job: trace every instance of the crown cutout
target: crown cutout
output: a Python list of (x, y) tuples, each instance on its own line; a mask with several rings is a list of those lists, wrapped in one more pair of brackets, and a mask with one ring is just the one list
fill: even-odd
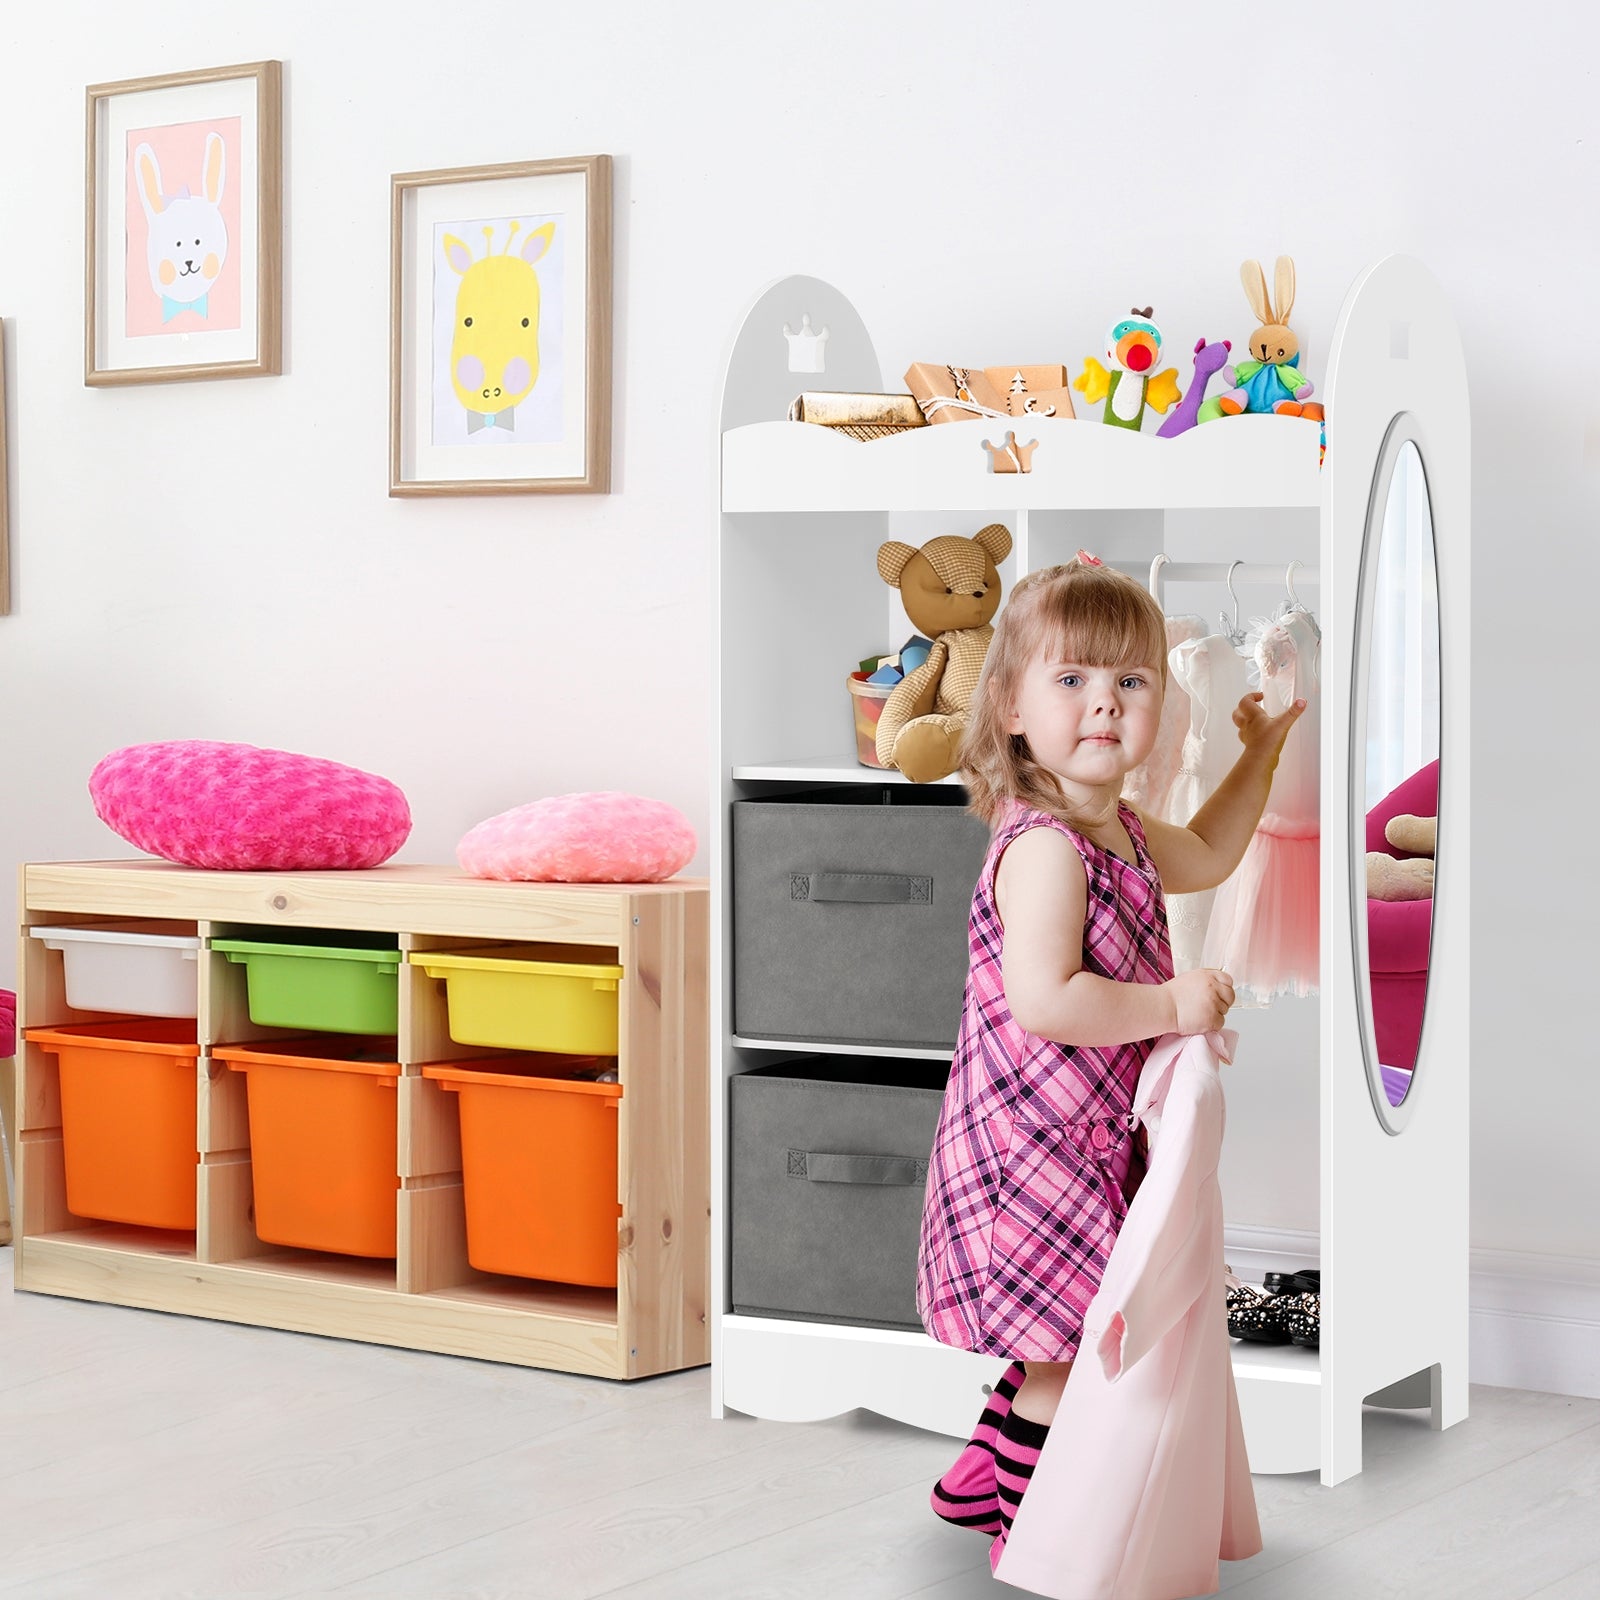
[(830, 332), (825, 325), (819, 333), (814, 331), (808, 314), (803, 314), (800, 331), (794, 333), (786, 322), (782, 331), (789, 344), (788, 371), (803, 373), (821, 373), (825, 371), (825, 346)]
[(1015, 432), (1008, 429), (1000, 445), (995, 444), (986, 439), (981, 442), (988, 457), (988, 470), (992, 473), (997, 472), (1031, 474), (1032, 456), (1038, 445), (1037, 439), (1025, 444), (1017, 444)]

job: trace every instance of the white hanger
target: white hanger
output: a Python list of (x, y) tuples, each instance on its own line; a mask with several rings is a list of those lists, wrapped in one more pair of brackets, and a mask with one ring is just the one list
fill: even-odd
[(1285, 574), (1285, 580), (1287, 599), (1280, 607), (1279, 614), (1281, 618), (1295, 611), (1302, 611), (1306, 609), (1295, 591), (1293, 581), (1295, 570), (1303, 564), (1297, 557), (1291, 560)]
[(1226, 581), (1228, 590), (1233, 603), (1233, 611), (1231, 627), (1226, 611), (1219, 614), (1220, 631), (1236, 647), (1242, 645), (1246, 635), (1239, 625), (1239, 603), (1233, 581), (1233, 575), (1238, 566), (1244, 564), (1242, 560), (1236, 560), (1230, 565)]
[(1150, 568), (1147, 587), (1151, 595), (1160, 603), (1161, 599), (1161, 571), (1168, 564), (1170, 559), (1165, 552), (1160, 552), (1153, 559)]

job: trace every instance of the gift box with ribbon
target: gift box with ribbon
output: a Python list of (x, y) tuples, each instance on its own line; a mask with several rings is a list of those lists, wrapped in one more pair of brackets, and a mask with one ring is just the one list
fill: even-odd
[(1038, 364), (1007, 367), (986, 367), (983, 372), (990, 385), (1002, 397), (1001, 402), (1012, 417), (1037, 416), (1075, 419), (1068, 372), (1061, 364)]
[(1003, 419), (1009, 416), (1004, 397), (994, 386), (984, 370), (929, 363), (916, 363), (909, 368), (904, 380), (929, 423), (981, 419)]

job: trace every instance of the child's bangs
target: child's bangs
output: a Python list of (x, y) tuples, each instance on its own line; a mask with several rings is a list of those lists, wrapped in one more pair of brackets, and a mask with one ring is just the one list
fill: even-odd
[(1054, 660), (1104, 668), (1145, 665), (1156, 669), (1165, 681), (1167, 643), (1164, 617), (1144, 592), (1131, 583), (1095, 584), (1092, 594), (1074, 593), (1071, 620), (1055, 608), (1041, 618), (1040, 637), (1036, 646)]

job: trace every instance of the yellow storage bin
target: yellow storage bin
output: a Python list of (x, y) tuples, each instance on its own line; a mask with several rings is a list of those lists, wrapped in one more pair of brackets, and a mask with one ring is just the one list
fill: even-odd
[(502, 946), (442, 952), (411, 952), (407, 959), (430, 977), (445, 982), (449, 1035), (457, 1043), (543, 1053), (613, 1056), (618, 1054), (618, 989), (624, 969), (618, 964), (594, 962), (595, 950), (589, 946), (541, 945), (524, 947)]

